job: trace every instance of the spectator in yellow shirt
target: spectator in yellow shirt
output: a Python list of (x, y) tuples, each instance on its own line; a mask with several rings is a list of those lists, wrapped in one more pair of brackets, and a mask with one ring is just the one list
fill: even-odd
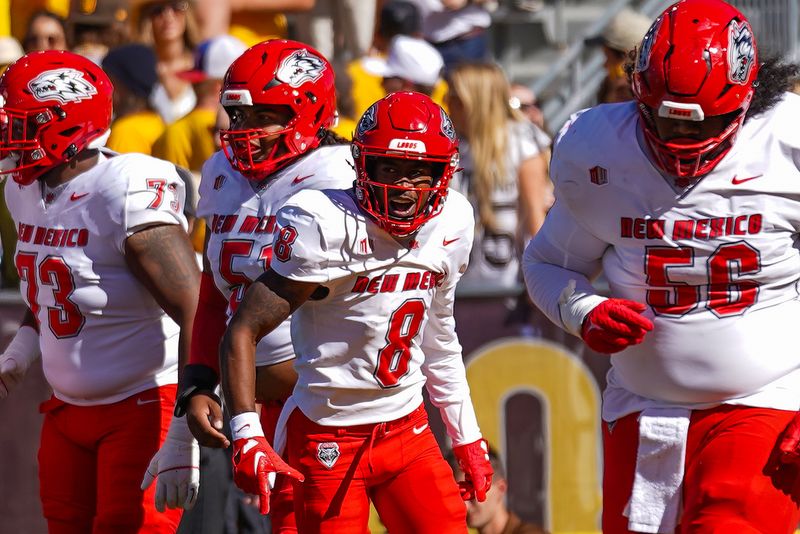
[(193, 172), (199, 173), (203, 164), (217, 149), (214, 139), (214, 130), (219, 104), (219, 93), (225, 73), (230, 65), (245, 49), (245, 45), (233, 36), (223, 35), (203, 41), (195, 51), (195, 64), (193, 69), (179, 74), (180, 77), (192, 83), (197, 99), (197, 105), (189, 114), (168, 126), (153, 146), (153, 155), (172, 162)]
[(152, 155), (152, 148), (155, 141), (164, 131), (165, 125), (159, 114), (153, 110), (148, 100), (157, 81), (155, 52), (149, 47), (141, 44), (128, 44), (110, 50), (103, 60), (102, 67), (108, 74), (114, 86), (113, 103), (116, 117), (111, 127), (111, 134), (106, 145), (112, 150), (123, 153), (136, 152)]

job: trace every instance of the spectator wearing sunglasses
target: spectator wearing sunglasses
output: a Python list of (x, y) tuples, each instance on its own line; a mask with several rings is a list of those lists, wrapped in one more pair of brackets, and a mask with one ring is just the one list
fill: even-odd
[(66, 50), (69, 48), (67, 38), (66, 23), (64, 19), (51, 11), (41, 10), (34, 13), (29, 20), (27, 30), (22, 44), (25, 53), (47, 50)]
[(196, 97), (190, 83), (180, 77), (178, 73), (191, 69), (194, 64), (194, 51), (199, 40), (199, 31), (191, 2), (170, 0), (166, 1), (144, 2), (140, 0), (132, 0), (131, 5), (131, 20), (137, 40), (142, 43), (151, 46), (156, 54), (158, 81), (150, 97), (151, 103), (168, 125), (190, 112), (196, 106)]

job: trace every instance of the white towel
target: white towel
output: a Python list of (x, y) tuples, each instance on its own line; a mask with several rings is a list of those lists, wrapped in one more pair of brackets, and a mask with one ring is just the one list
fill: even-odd
[(629, 519), (628, 528), (633, 531), (649, 533), (673, 533), (678, 523), (681, 509), (681, 493), (685, 464), (686, 446), (691, 410), (678, 408), (648, 408), (641, 413), (639, 419), (639, 442), (635, 475), (630, 501), (626, 507), (625, 514)]

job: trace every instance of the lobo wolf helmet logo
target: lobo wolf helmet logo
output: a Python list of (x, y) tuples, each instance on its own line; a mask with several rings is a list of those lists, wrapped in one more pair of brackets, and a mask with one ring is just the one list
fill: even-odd
[(754, 38), (748, 22), (744, 21), (740, 24), (735, 20), (730, 23), (728, 54), (728, 59), (729, 67), (728, 78), (730, 82), (745, 85), (748, 81), (750, 72), (754, 64), (755, 52)]
[(37, 77), (28, 82), (28, 87), (35, 99), (40, 101), (57, 100), (62, 104), (79, 101), (90, 98), (97, 93), (97, 88), (84, 79), (82, 72), (69, 68), (51, 70), (40, 73)]
[(636, 60), (635, 70), (639, 72), (645, 71), (648, 68), (650, 59), (651, 51), (663, 17), (659, 17), (653, 23), (643, 38), (638, 48)]
[(367, 132), (374, 129), (377, 125), (376, 112), (376, 106), (374, 103), (362, 116), (357, 126), (356, 135), (357, 138), (361, 138)]
[(443, 133), (446, 137), (452, 141), (455, 141), (456, 137), (456, 132), (451, 120), (444, 110), (440, 108), (441, 124), (441, 128)]
[(307, 81), (314, 82), (320, 79), (325, 68), (325, 64), (323, 60), (304, 49), (298, 49), (284, 59), (278, 68), (275, 77), (280, 81), (288, 84), (293, 87), (298, 87)]
[(324, 442), (318, 444), (318, 448), (317, 457), (319, 461), (329, 469), (332, 469), (340, 455), (339, 447), (337, 443), (333, 442)]

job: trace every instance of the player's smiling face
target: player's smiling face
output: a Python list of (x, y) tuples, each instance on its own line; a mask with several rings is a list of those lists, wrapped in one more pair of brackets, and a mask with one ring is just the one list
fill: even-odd
[(396, 219), (403, 220), (410, 220), (422, 210), (427, 204), (433, 180), (433, 165), (429, 162), (399, 158), (377, 158), (371, 178), (373, 182), (387, 186), (382, 188), (376, 187), (375, 196), (379, 210)]
[[(237, 139), (232, 143), (246, 143), (250, 145), (249, 149), (253, 162), (262, 161), (268, 157), (280, 136), (285, 130), (292, 117), (292, 112), (287, 106), (257, 105), (255, 106), (230, 106), (226, 107), (230, 121), (230, 131), (256, 131), (260, 130), (263, 134), (252, 135), (247, 138)], [(236, 147), (243, 150), (249, 147)]]

